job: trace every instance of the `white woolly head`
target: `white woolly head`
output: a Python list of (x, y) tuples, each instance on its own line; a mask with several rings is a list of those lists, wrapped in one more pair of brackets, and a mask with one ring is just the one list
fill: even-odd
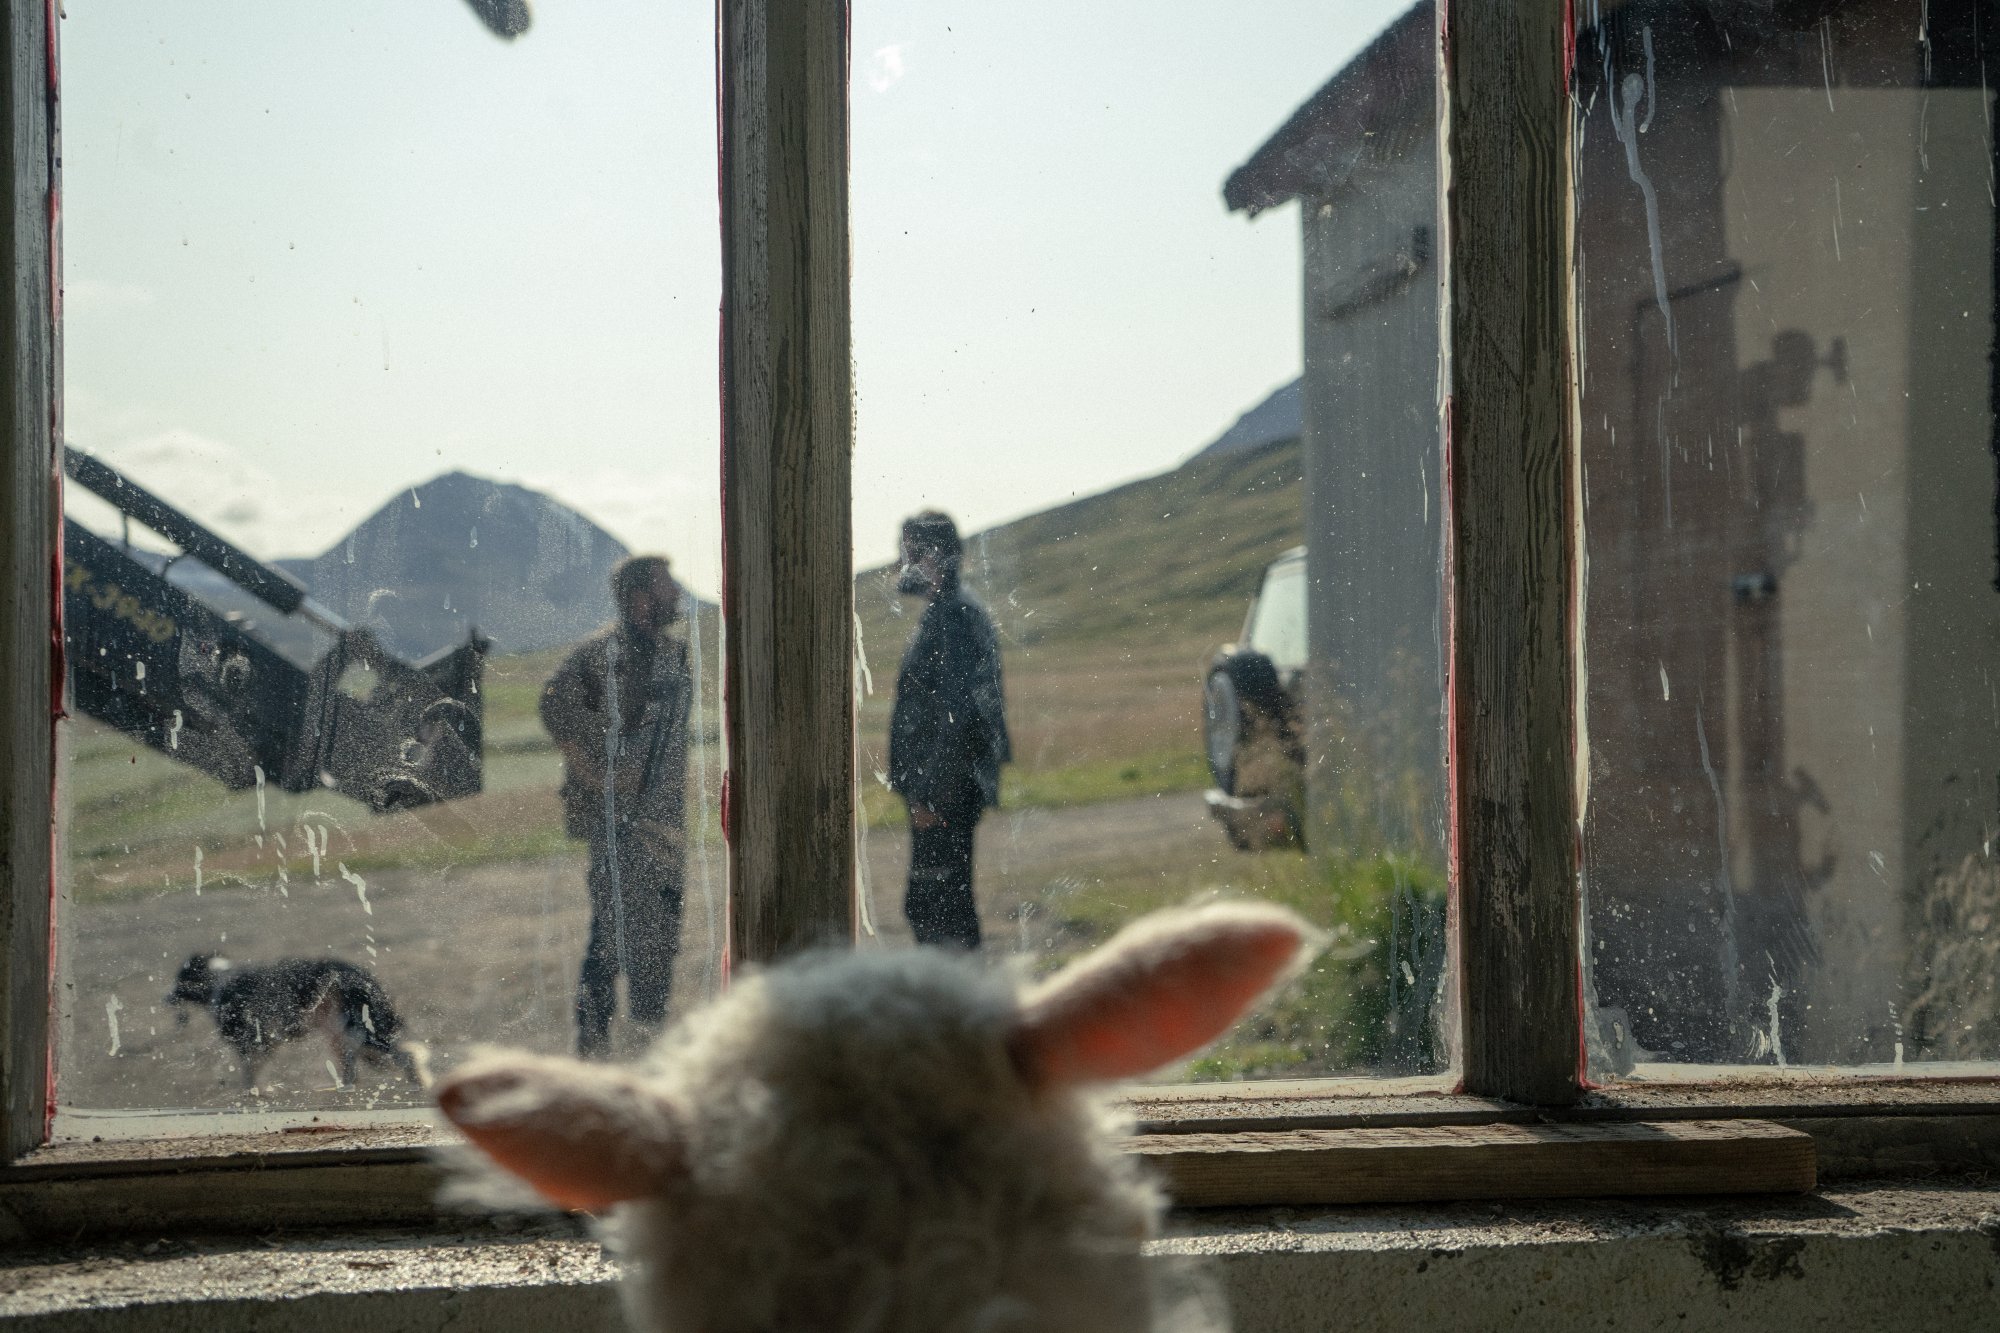
[(494, 1161), (558, 1205), (609, 1213), (610, 1240), (628, 1269), (628, 1309), (641, 1327), (710, 1333), (797, 1328), (901, 1333), (1142, 1330), (1153, 1326), (1153, 1300), (1138, 1253), (1162, 1206), (1157, 1192), (1116, 1147), (1112, 1124), (1092, 1089), (1182, 1057), (1215, 1038), (1292, 967), (1311, 931), (1288, 912), (1235, 905), (1158, 915), (1024, 996), (1015, 980), (940, 951), (814, 954), (752, 976), (668, 1032), (641, 1066), (616, 1068), (547, 1057), (487, 1053), (450, 1074), (439, 1087), (440, 1108)]

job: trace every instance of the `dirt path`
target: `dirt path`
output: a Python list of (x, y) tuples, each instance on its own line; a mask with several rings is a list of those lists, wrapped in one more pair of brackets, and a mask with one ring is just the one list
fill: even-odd
[[(1151, 854), (1170, 847), (1191, 855), (1217, 855), (1223, 847), (1220, 828), (1209, 819), (1199, 793), (1178, 793), (1057, 810), (1027, 809), (989, 813), (977, 833), (975, 874), (983, 931), (996, 948), (1020, 951), (1015, 929), (1022, 904), (1041, 901), (1097, 871), (1106, 861), (1124, 861), (1140, 848)], [(887, 942), (906, 945), (910, 940), (901, 907), (908, 857), (907, 830), (870, 830), (864, 844), (865, 885), (878, 933)]]
[[(316, 882), (300, 876), (285, 892), (240, 884), (167, 890), (64, 904), (60, 928), (59, 1082), (64, 1106), (129, 1110), (167, 1108), (346, 1108), (413, 1104), (420, 1095), (387, 1073), (363, 1071), (357, 1087), (336, 1090), (323, 1044), (301, 1040), (267, 1061), (256, 1097), (248, 1094), (205, 1013), (180, 1026), (163, 999), (180, 964), (193, 952), (214, 952), (249, 962), (292, 956), (331, 956), (370, 966), (398, 1005), (409, 1032), (426, 1043), (441, 1068), (477, 1042), (499, 1042), (547, 1051), (567, 1050), (573, 1038), (573, 987), (587, 927), (581, 852), (527, 862), (341, 877), (330, 865)], [(1025, 810), (993, 814), (978, 833), (978, 885), (989, 950), (997, 955), (1036, 947), (1030, 904), (1042, 903), (1139, 854), (1161, 861), (1222, 860), (1229, 854), (1195, 793), (1053, 811)], [(712, 994), (718, 983), (716, 942), (722, 921), (720, 857), (711, 857), (705, 884), (700, 862), (691, 863), (676, 1010)], [(908, 841), (902, 830), (873, 830), (864, 846), (865, 879), (880, 946), (909, 943), (900, 908)], [(637, 1051), (644, 1036), (621, 1029), (614, 1035), (622, 1052)]]

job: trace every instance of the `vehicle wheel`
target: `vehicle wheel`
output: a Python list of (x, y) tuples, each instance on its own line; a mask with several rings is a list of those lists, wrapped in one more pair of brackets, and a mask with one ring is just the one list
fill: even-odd
[(1228, 673), (1242, 705), (1274, 718), (1284, 717), (1289, 710), (1276, 666), (1269, 657), (1260, 651), (1245, 649), (1229, 654), (1216, 669)]
[(1204, 691), (1204, 741), (1210, 770), (1218, 786), (1227, 794), (1237, 795), (1237, 768), (1242, 751), (1252, 736), (1255, 716), (1277, 722), (1289, 716), (1289, 710), (1275, 665), (1267, 655), (1254, 650), (1238, 649), (1222, 657), (1211, 669)]

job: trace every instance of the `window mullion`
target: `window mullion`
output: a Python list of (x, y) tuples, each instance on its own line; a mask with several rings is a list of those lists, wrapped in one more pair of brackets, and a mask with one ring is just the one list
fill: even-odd
[(1449, 360), (1445, 417), (1450, 523), (1450, 742), (1453, 794), (1453, 865), (1460, 953), (1464, 1090), (1536, 1104), (1568, 1104), (1580, 1094), (1578, 811), (1572, 624), (1577, 583), (1569, 317), (1571, 309), (1569, 30), (1566, 7), (1543, 0), (1441, 6), (1440, 105), (1446, 268), (1444, 330)]
[(1, 225), (13, 293), (5, 333), (5, 463), (0, 468), (0, 510), (7, 518), (0, 546), (0, 674), (6, 683), (0, 731), (0, 858), (6, 873), (0, 1011), (5, 1033), (4, 1065), (0, 1065), (0, 1123), (7, 1161), (18, 1157), (43, 1141), (48, 1107), (53, 743), (53, 598), (60, 511), (55, 445), (59, 408), (60, 361), (55, 319), (55, 110), (52, 75), (53, 37), (48, 0), (11, 0), (7, 8), (4, 61), (7, 171), (12, 193)]
[(854, 914), (851, 479), (852, 411), (848, 261), (848, 10), (844, 0), (718, 0), (723, 274), (722, 340), (725, 672), (732, 956), (758, 962), (815, 944), (852, 938)]

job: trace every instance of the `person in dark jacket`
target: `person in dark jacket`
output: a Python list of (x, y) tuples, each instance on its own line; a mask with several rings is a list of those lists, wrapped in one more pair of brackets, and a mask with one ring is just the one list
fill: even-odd
[(930, 510), (906, 520), (902, 528), (899, 591), (927, 600), (901, 665), (890, 724), (889, 782), (908, 805), (912, 847), (904, 910), (918, 943), (977, 949), (981, 931), (973, 891), (973, 838), (983, 811), (998, 804), (1000, 766), (1011, 759), (997, 637), (990, 614), (959, 583), (962, 542), (951, 517)]
[(681, 932), (686, 834), (684, 805), (693, 683), (687, 641), (671, 630), (681, 618), (682, 593), (662, 556), (634, 556), (620, 562), (611, 576), (618, 621), (583, 641), (569, 654), (541, 693), (540, 716), (566, 763), (561, 793), (568, 836), (586, 840), (591, 854), (587, 879), (592, 916), (576, 1006), (579, 1054), (587, 1058), (606, 1055), (618, 973), (626, 975), (631, 1019), (644, 1027), (663, 1025)]

